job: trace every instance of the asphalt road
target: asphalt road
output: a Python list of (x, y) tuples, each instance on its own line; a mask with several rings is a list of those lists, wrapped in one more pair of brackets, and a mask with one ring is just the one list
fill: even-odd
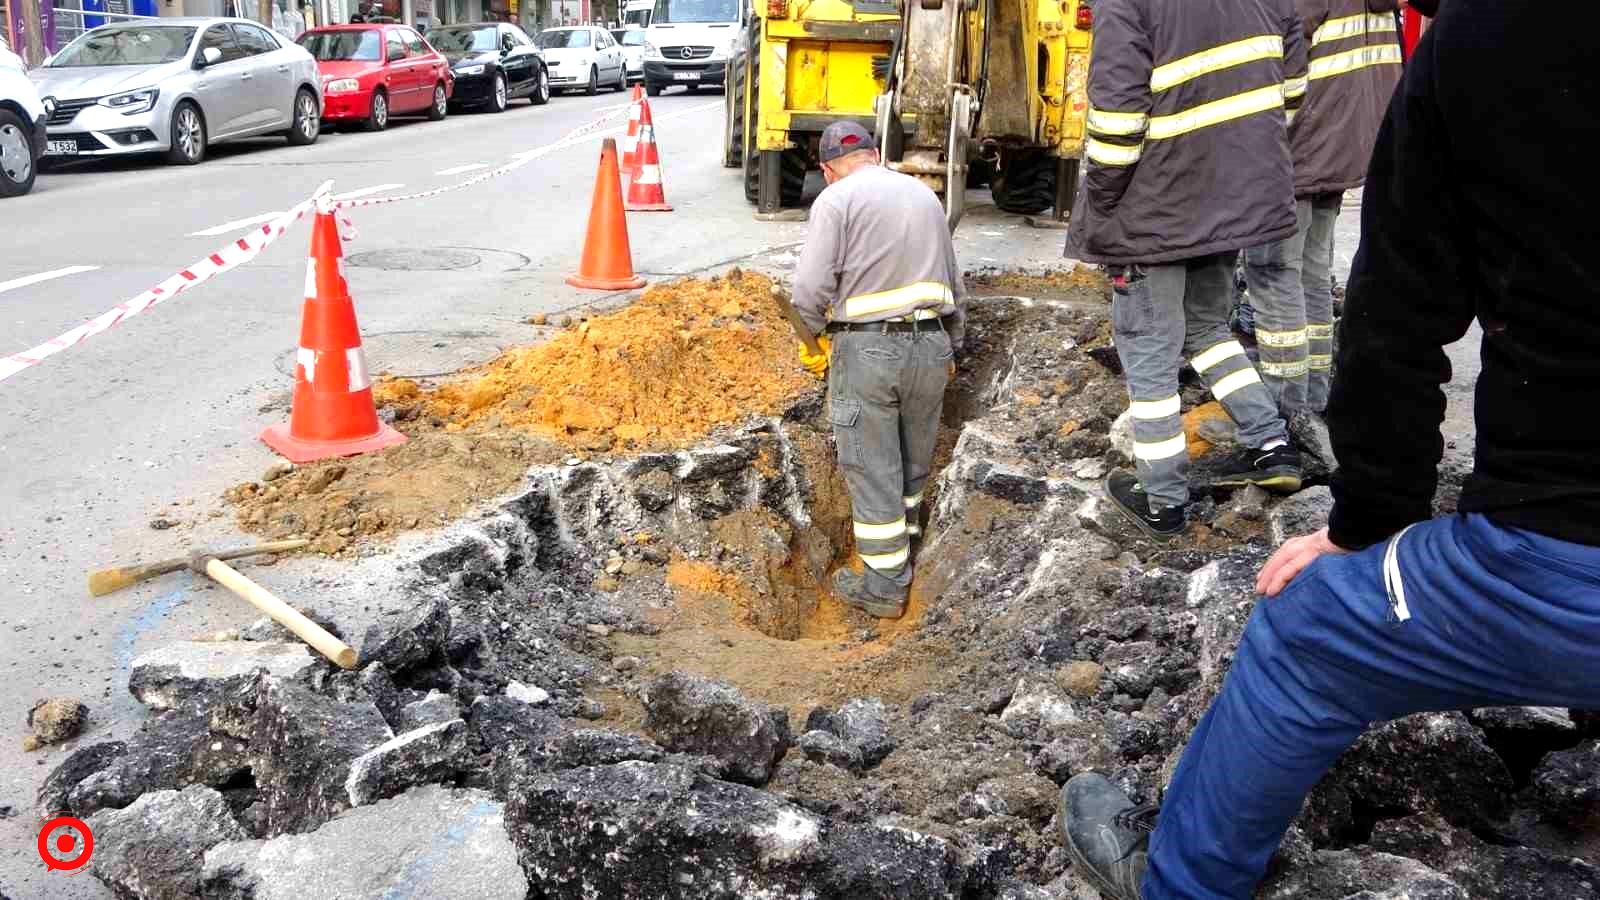
[[(47, 876), (35, 849), (34, 795), (41, 780), (76, 745), (125, 737), (145, 714), (125, 690), (127, 663), (140, 651), (255, 619), (244, 603), (180, 574), (97, 601), (86, 598), (83, 575), (94, 567), (183, 554), (190, 545), (246, 543), (227, 518), (207, 518), (225, 487), (256, 476), (276, 459), (255, 437), (264, 426), (283, 420), (298, 332), (309, 228), (303, 221), (255, 260), (0, 383), (0, 678), (9, 689), (0, 692), (0, 895), (23, 898), (110, 898), (93, 877)], [(456, 114), (441, 123), (399, 119), (384, 133), (328, 133), (309, 148), (289, 148), (281, 138), (220, 146), (197, 168), (174, 168), (151, 160), (74, 162), (41, 176), (33, 193), (0, 206), (0, 353), (32, 347), (141, 292), (229, 242), (255, 220), (291, 207), (332, 178), (335, 194), (396, 195), (451, 185), (560, 140), (576, 128), (624, 108), (626, 94), (556, 97), (544, 108), (517, 101), (504, 115)], [(448, 372), (535, 337), (526, 317), (621, 298), (574, 290), (561, 281), (579, 259), (601, 140), (626, 124), (617, 117), (615, 131), (596, 133), (488, 182), (426, 200), (353, 210), (357, 235), (344, 248), (371, 369), (413, 375)], [(804, 223), (757, 223), (742, 196), (741, 173), (720, 167), (721, 96), (673, 92), (652, 101), (671, 212), (629, 216), (635, 268), (654, 279), (740, 264), (780, 271), (794, 262)], [(958, 250), (967, 267), (1059, 262), (1061, 235), (979, 207), (958, 233)], [(79, 695), (92, 707), (90, 731), (75, 743), (26, 755), (20, 749), (26, 712), (36, 699), (59, 694)], [(360, 571), (319, 560), (296, 560), (262, 577), (290, 596), (311, 600), (317, 587)], [(151, 530), (157, 516), (184, 523), (173, 530)]]

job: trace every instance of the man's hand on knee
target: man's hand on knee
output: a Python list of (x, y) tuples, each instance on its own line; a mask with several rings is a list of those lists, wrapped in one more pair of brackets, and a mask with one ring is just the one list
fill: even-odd
[(1349, 551), (1333, 543), (1329, 538), (1328, 529), (1324, 528), (1314, 533), (1293, 538), (1283, 544), (1270, 558), (1259, 575), (1256, 584), (1257, 593), (1274, 598), (1304, 569), (1319, 557), (1328, 554), (1345, 554)]

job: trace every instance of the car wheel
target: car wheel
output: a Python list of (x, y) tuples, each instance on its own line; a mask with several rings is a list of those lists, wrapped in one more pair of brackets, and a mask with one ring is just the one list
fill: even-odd
[(293, 146), (303, 146), (313, 144), (320, 134), (320, 113), (315, 95), (310, 90), (302, 89), (297, 92), (291, 126), (288, 136), (288, 143)]
[(646, 81), (646, 94), (651, 97), (655, 97), (660, 96), (664, 86), (652, 82)]
[(375, 90), (373, 94), (369, 116), (364, 124), (364, 130), (374, 132), (386, 130), (390, 117), (390, 111), (386, 93), (382, 90)]
[(168, 162), (179, 165), (196, 165), (204, 159), (207, 148), (207, 137), (204, 119), (199, 109), (194, 103), (185, 101), (179, 104), (174, 111), (170, 127), (170, 148), (167, 153)]
[(33, 154), (33, 147), (28, 128), (16, 114), (8, 110), (0, 109), (0, 196), (10, 197), (24, 195), (32, 189), (37, 173), (37, 163)]
[(489, 108), (491, 112), (499, 113), (506, 110), (508, 103), (508, 97), (507, 84), (503, 73), (496, 72)]
[(534, 89), (530, 93), (530, 101), (532, 105), (543, 105), (549, 102), (551, 95), (551, 91), (547, 69), (541, 65), (537, 71)]
[(588, 96), (595, 96), (598, 92), (598, 70), (597, 66), (592, 66), (590, 78), (587, 86), (585, 92)]
[(439, 121), (445, 119), (448, 111), (448, 96), (443, 83), (437, 83), (434, 89), (433, 100), (428, 112), (428, 120), (433, 121)]
[(621, 66), (618, 72), (618, 80), (615, 86), (615, 90), (619, 92), (626, 92), (628, 87), (628, 81), (627, 79), (626, 66)]

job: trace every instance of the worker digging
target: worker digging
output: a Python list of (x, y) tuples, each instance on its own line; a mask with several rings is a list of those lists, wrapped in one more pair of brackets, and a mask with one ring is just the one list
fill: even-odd
[(812, 374), (829, 377), (828, 412), (851, 497), (854, 537), (864, 569), (840, 568), (831, 579), (835, 591), (848, 603), (878, 617), (900, 618), (915, 572), (912, 545), (921, 532), (922, 503), (931, 468), (945, 389), (963, 341), (963, 279), (938, 197), (918, 180), (880, 167), (877, 146), (867, 129), (851, 121), (830, 124), (822, 135), (819, 156), (828, 185), (812, 207), (810, 225), (794, 280), (795, 305), (813, 334), (826, 331), (817, 354), (801, 342), (800, 361)]
[[(254, 381), (209, 368), (210, 332), (159, 374), (189, 402), (201, 375), (229, 391), (177, 456), (157, 450), (177, 429), (157, 414), (103, 425), (131, 468), (102, 467), (85, 440), (79, 470), (17, 455), (19, 514), (0, 527), (0, 571), (16, 596), (0, 631), (12, 724), (0, 808), (0, 900), (382, 900), (1600, 900), (1600, 586), (1592, 431), (1578, 411), (1599, 392), (1593, 238), (1580, 226), (1594, 205), (1592, 11), (1568, 10), (1570, 29), (1513, 0), (1032, 0), (849, 4), (642, 0), (627, 11), (648, 33), (578, 24), (606, 89), (623, 46), (646, 60), (631, 104), (620, 93), (448, 126), (446, 135), (515, 123), (516, 165), (496, 167), (492, 140), (467, 142), (483, 160), (435, 173), (481, 172), (541, 219), (483, 193), (474, 247), (360, 247), (420, 210), (447, 232), (476, 181), (409, 194), (324, 187), (300, 207), (312, 241), (305, 269), (213, 262), (244, 304), (252, 271), (287, 284), (284, 309), (254, 304), (224, 352), (251, 347), (263, 323), (278, 340)], [(134, 325), (28, 356), (0, 399), (105, 351), (210, 309), (174, 295)], [(582, 65), (491, 21), (518, 48), (461, 60), (496, 76), (535, 59), (564, 87), (583, 87)], [(18, 449), (104, 403), (92, 389), (80, 404), (25, 402), (0, 447)], [(563, 109), (587, 122), (550, 145), (536, 133)], [(1242, 270), (1256, 325), (1229, 319)], [(48, 283), (0, 273), (7, 303)], [(131, 404), (145, 372), (126, 369), (109, 382)], [(122, 557), (77, 556), (66, 532)], [(390, 267), (471, 258), (465, 270)], [(49, 170), (40, 184), (73, 178), (82, 161)], [(1331, 305), (1332, 277), (1347, 286), (1348, 313)]]

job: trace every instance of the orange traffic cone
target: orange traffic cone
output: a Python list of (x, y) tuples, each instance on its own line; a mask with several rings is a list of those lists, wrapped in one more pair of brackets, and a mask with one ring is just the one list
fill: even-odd
[(660, 161), (650, 109), (646, 100), (642, 108), (637, 158), (637, 166), (629, 184), (626, 206), (627, 211), (672, 211), (672, 206), (665, 202)]
[(583, 253), (578, 272), (565, 278), (567, 283), (579, 288), (603, 290), (625, 290), (645, 286), (646, 280), (634, 274), (622, 196), (615, 138), (608, 138), (604, 140)]
[(317, 210), (306, 277), (300, 344), (297, 354), (292, 408), (289, 423), (269, 427), (259, 436), (270, 447), (295, 464), (333, 457), (357, 455), (404, 443), (408, 438), (378, 419), (372, 395), (371, 384), (353, 304), (344, 277), (340, 240), (332, 210)]
[(624, 137), (622, 147), (622, 170), (624, 177), (631, 178), (635, 176), (637, 171), (637, 146), (641, 117), (641, 106), (644, 102), (642, 86), (635, 84), (630, 103), (627, 132)]

